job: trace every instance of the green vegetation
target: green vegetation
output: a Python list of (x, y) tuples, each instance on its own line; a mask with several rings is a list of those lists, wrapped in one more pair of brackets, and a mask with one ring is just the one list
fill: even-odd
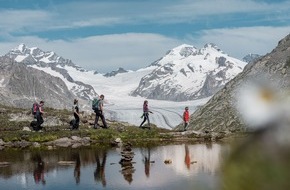
[(0, 105), (0, 139), (6, 142), (21, 141), (23, 140), (31, 142), (46, 142), (55, 140), (59, 138), (75, 136), (82, 137), (88, 137), (97, 143), (103, 143), (110, 142), (117, 138), (121, 138), (124, 142), (129, 141), (141, 142), (157, 141), (171, 140), (173, 136), (165, 133), (170, 131), (168, 130), (158, 128), (154, 125), (151, 130), (147, 129), (141, 129), (136, 126), (133, 126), (126, 123), (123, 123), (108, 121), (110, 128), (108, 129), (93, 129), (91, 123), (94, 119), (94, 114), (90, 115), (82, 115), (81, 119), (80, 128), (79, 130), (70, 131), (68, 122), (72, 119), (72, 115), (71, 111), (65, 110), (58, 110), (50, 108), (45, 108), (46, 113), (44, 117), (45, 122), (59, 123), (56, 125), (52, 125), (46, 126), (44, 131), (40, 132), (32, 131), (24, 131), (23, 127), (30, 127), (30, 123), (33, 119), (33, 118), (29, 109), (24, 109), (5, 106)]
[(289, 160), (290, 156), (288, 148), (282, 148), (271, 142), (271, 145), (265, 146), (264, 142), (251, 140), (249, 144), (240, 144), (233, 148), (232, 154), (224, 161), (222, 168), (223, 173), (222, 184), (222, 190), (241, 190), (274, 189), (289, 189), (290, 187), (289, 178), (290, 180), (289, 170), (290, 164)]

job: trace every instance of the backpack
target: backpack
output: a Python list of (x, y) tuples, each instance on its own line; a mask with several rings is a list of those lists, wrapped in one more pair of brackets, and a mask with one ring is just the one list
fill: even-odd
[(38, 103), (34, 102), (36, 103), (33, 103), (32, 110), (32, 114), (35, 115), (37, 114), (35, 113), (39, 110), (39, 106)]
[(95, 110), (99, 110), (99, 106), (100, 100), (99, 98), (95, 98), (92, 103), (92, 109)]

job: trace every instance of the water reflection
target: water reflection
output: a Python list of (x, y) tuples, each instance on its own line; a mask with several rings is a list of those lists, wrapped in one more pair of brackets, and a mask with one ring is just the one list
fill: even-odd
[(73, 160), (75, 160), (75, 163), (74, 176), (76, 184), (79, 184), (80, 183), (80, 179), (81, 171), (80, 173), (81, 163), (80, 154), (78, 153), (74, 153), (73, 156)]
[(185, 159), (184, 160), (188, 170), (190, 169), (191, 162), (190, 157), (189, 149), (187, 144), (185, 144)]
[[(86, 189), (150, 189), (194, 189), (216, 189), (217, 185), (219, 165), (222, 159), (222, 149), (227, 149), (227, 146), (216, 144), (185, 144), (160, 146), (135, 147), (129, 144), (122, 147), (120, 152), (113, 148), (108, 149), (92, 147), (73, 149), (42, 150), (34, 151), (29, 150), (1, 151), (0, 162), (10, 162), (11, 164), (0, 169), (0, 189), (39, 189), (39, 183), (43, 189), (73, 189), (77, 188)], [(163, 164), (166, 159), (172, 160), (172, 164)]]
[(130, 184), (132, 183), (133, 179), (133, 174), (135, 171), (132, 161), (134, 157), (134, 151), (133, 153), (131, 146), (133, 146), (129, 143), (128, 143), (123, 146), (125, 147), (122, 147), (121, 157), (122, 155), (122, 157), (119, 163), (121, 164), (121, 173), (122, 173), (125, 180)]
[(95, 171), (94, 174), (94, 178), (96, 182), (101, 182), (103, 187), (107, 186), (106, 185), (105, 171), (105, 167), (107, 158), (107, 151), (105, 150), (101, 150), (96, 152), (96, 162), (97, 166)]
[(149, 178), (150, 174), (150, 170), (151, 158), (151, 148), (149, 147), (145, 147), (147, 148), (141, 148), (140, 150), (142, 157), (142, 161), (144, 164), (144, 171), (147, 178)]
[(181, 149), (180, 145), (172, 146), (169, 151), (166, 149), (162, 149), (163, 158), (164, 160), (169, 159), (172, 161), (171, 167), (179, 173), (183, 175), (189, 175), (192, 173), (198, 173), (203, 172), (212, 173), (216, 173), (219, 167), (221, 160), (222, 155), (221, 148), (223, 147), (218, 144), (196, 144), (192, 145), (182, 145)]
[(41, 182), (44, 186), (46, 182), (46, 181), (44, 177), (44, 172), (45, 164), (41, 157), (39, 153), (38, 153), (33, 156), (32, 155), (32, 160), (35, 164), (36, 162), (35, 170), (34, 168), (33, 174), (34, 180), (36, 184), (40, 183)]

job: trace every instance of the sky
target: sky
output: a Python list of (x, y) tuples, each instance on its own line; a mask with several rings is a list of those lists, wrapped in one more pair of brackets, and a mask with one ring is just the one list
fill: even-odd
[(277, 45), (280, 40), (290, 33), (290, 0), (159, 0), (0, 0), (0, 55), (4, 55), (12, 49), (23, 43), (29, 47), (38, 47), (45, 51), (53, 51), (64, 58), (70, 59), (77, 65), (89, 70), (95, 70), (104, 73), (116, 70), (120, 67), (129, 70), (135, 70), (147, 66), (165, 55), (167, 51), (182, 44), (189, 44), (201, 49), (207, 43), (214, 43), (226, 53), (235, 58), (242, 59), (246, 54), (253, 53), (263, 55), (272, 51)]

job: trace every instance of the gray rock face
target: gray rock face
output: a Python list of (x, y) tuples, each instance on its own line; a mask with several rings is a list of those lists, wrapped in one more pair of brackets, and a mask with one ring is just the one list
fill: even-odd
[(46, 105), (50, 107), (61, 108), (71, 108), (72, 101), (75, 97), (67, 88), (64, 82), (60, 78), (54, 77), (42, 71), (28, 67), (22, 63), (16, 63), (7, 56), (2, 56), (4, 57), (0, 57), (0, 102), (6, 105), (15, 106), (25, 108), (30, 108), (35, 100), (39, 101), (44, 100)]
[(282, 89), (286, 91), (290, 89), (290, 57), (289, 59), (290, 51), (290, 35), (288, 35), (278, 43), (278, 46), (271, 52), (262, 57), (257, 61), (251, 65), (247, 65), (242, 73), (238, 74), (235, 78), (226, 84), (224, 88), (217, 92), (206, 104), (191, 115), (189, 128), (195, 130), (200, 130), (209, 129), (213, 131), (244, 131), (248, 129), (246, 125), (241, 119), (238, 112), (235, 108), (234, 103), (236, 95), (236, 91), (245, 81), (262, 76), (266, 78), (270, 81), (275, 82), (277, 88)]

